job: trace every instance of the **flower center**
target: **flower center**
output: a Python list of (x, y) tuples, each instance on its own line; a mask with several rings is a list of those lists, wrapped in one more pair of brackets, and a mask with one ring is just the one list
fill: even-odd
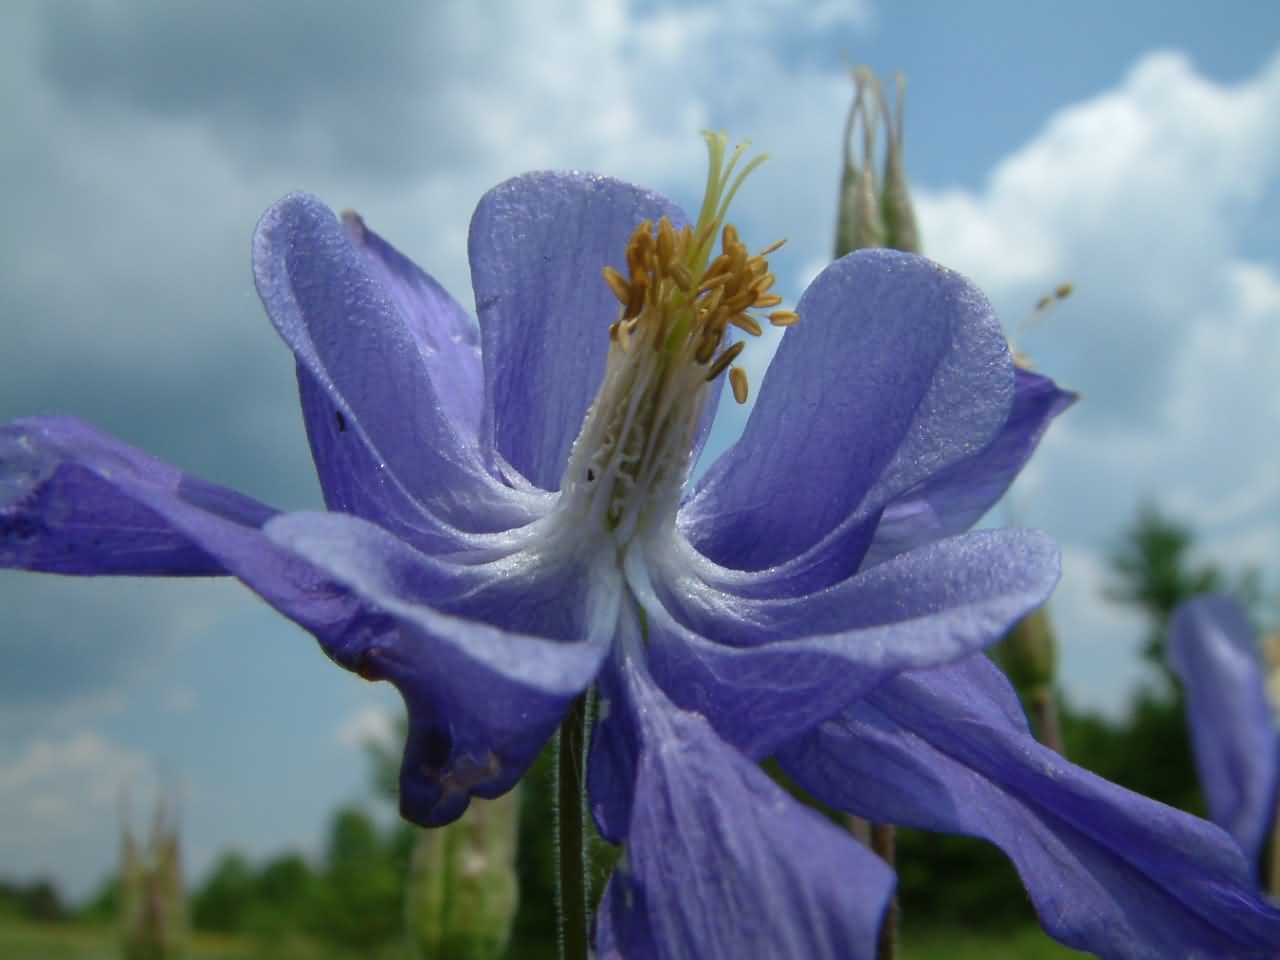
[[(625, 249), (626, 274), (606, 266), (603, 277), (619, 301), (619, 317), (609, 328), (610, 346), (604, 380), (576, 441), (561, 488), (570, 503), (582, 505), (596, 522), (626, 544), (642, 523), (672, 520), (688, 473), (709, 384), (714, 384), (726, 370), (735, 400), (745, 403), (749, 387), (746, 371), (734, 364), (746, 342), (730, 332), (731, 327), (753, 338), (763, 334), (762, 322), (749, 311), (778, 307), (782, 298), (770, 291), (775, 281), (766, 258), (783, 244), (780, 240), (752, 256), (725, 217), (730, 202), (746, 176), (766, 158), (757, 156), (733, 177), (734, 168), (747, 149), (743, 143), (725, 161), (726, 138), (721, 134), (706, 134), (710, 162), (706, 193), (697, 224), (678, 229), (666, 218), (637, 225)], [(775, 310), (766, 317), (773, 326), (790, 326), (799, 319), (793, 311)], [(717, 237), (721, 252), (713, 258)]]

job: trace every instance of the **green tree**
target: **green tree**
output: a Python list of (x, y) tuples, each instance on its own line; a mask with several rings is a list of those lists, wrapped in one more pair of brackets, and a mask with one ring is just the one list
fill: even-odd
[(1112, 554), (1109, 562), (1116, 581), (1105, 593), (1109, 599), (1139, 609), (1147, 621), (1147, 634), (1142, 653), (1145, 659), (1156, 667), (1163, 682), (1140, 690), (1131, 706), (1127, 722), (1118, 726), (1097, 715), (1068, 710), (1064, 728), (1067, 752), (1076, 761), (1116, 783), (1166, 803), (1202, 815), (1204, 811), (1185, 721), (1183, 693), (1165, 662), (1165, 638), (1171, 613), (1182, 601), (1198, 593), (1222, 588), (1226, 576), (1215, 565), (1193, 561), (1195, 538), (1191, 529), (1149, 503), (1143, 505)]
[(285, 853), (273, 858), (264, 865), (255, 878), (253, 901), (246, 914), (245, 923), (247, 929), (260, 936), (275, 939), (313, 927), (316, 909), (317, 879), (312, 868), (302, 856), (296, 853)]
[(256, 880), (253, 869), (247, 859), (237, 851), (228, 851), (219, 858), (205, 883), (192, 899), (192, 913), (193, 925), (200, 930), (231, 933), (242, 932), (256, 892)]
[(322, 881), (318, 889), (316, 923), (317, 931), (329, 941), (343, 946), (366, 949), (385, 943), (401, 935), (403, 919), (403, 880), (407, 867), (396, 832), (384, 839), (371, 815), (355, 807), (344, 807), (334, 815), (331, 826)]
[(1141, 505), (1136, 519), (1111, 557), (1111, 566), (1119, 582), (1109, 593), (1110, 599), (1139, 608), (1149, 620), (1148, 636), (1142, 654), (1167, 676), (1171, 676), (1164, 658), (1165, 636), (1170, 616), (1179, 603), (1196, 594), (1221, 588), (1224, 579), (1221, 570), (1210, 564), (1196, 564), (1190, 559), (1195, 539), (1190, 528), (1162, 512), (1152, 503)]

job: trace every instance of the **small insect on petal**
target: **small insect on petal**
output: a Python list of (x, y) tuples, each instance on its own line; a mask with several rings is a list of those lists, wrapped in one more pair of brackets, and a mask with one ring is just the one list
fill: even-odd
[(748, 397), (749, 387), (748, 378), (746, 372), (742, 367), (734, 366), (729, 373), (729, 379), (732, 391), (736, 402), (741, 405), (745, 403)]

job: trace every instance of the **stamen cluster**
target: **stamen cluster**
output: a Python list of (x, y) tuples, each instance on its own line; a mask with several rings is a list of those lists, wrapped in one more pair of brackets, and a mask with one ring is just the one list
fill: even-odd
[[(731, 325), (755, 338), (763, 334), (762, 319), (750, 311), (776, 308), (781, 302), (766, 258), (783, 244), (779, 241), (752, 255), (725, 219), (728, 207), (742, 181), (765, 158), (757, 157), (733, 174), (747, 147), (743, 143), (725, 160), (726, 137), (708, 133), (709, 167), (706, 193), (696, 224), (677, 229), (667, 217), (640, 223), (629, 237), (624, 253), (625, 272), (605, 266), (602, 276), (620, 304), (619, 316), (609, 327), (610, 346), (604, 378), (572, 452), (562, 484), (564, 510), (575, 517), (573, 530), (581, 530), (583, 518), (594, 528), (610, 530), (617, 541), (626, 544), (641, 526), (672, 523), (696, 442), (708, 386), (727, 371), (734, 398), (743, 404), (749, 395), (746, 370), (734, 365), (746, 341), (727, 342)], [(771, 325), (785, 327), (798, 322), (796, 312), (776, 309), (766, 315)]]
[[(782, 297), (770, 292), (777, 278), (768, 269), (767, 256), (782, 246), (781, 240), (750, 256), (733, 225), (725, 224), (720, 232), (721, 254), (702, 270), (709, 255), (717, 220), (708, 221), (696, 231), (688, 225), (677, 231), (668, 218), (662, 217), (655, 230), (650, 220), (638, 224), (626, 247), (627, 278), (612, 267), (605, 267), (602, 275), (622, 307), (622, 316), (609, 327), (610, 340), (628, 353), (641, 340), (675, 360), (706, 366), (705, 381), (715, 381), (727, 368), (735, 399), (742, 404), (748, 397), (746, 370), (731, 365), (746, 346), (742, 340), (722, 348), (730, 324), (756, 338), (764, 331), (758, 319), (747, 311), (778, 306)], [(773, 326), (788, 327), (799, 319), (792, 310), (775, 310), (767, 316)]]

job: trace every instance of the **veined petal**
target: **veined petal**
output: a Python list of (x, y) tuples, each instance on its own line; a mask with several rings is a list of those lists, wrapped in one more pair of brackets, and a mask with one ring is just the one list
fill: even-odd
[[(359, 633), (337, 638), (325, 648), (337, 662), (367, 678), (389, 680), (400, 690), (409, 712), (409, 737), (401, 773), (401, 810), (405, 817), (423, 825), (440, 825), (460, 817), (472, 795), (492, 798), (510, 789), (528, 767), (573, 700), (591, 683), (613, 635), (620, 593), (616, 573), (603, 564), (572, 581), (580, 596), (537, 571), (524, 573), (501, 561), (475, 568), (457, 567), (423, 556), (381, 528), (352, 517), (330, 514), (293, 514), (276, 518), (264, 528), (270, 538), (321, 570), (386, 619), (389, 628), (379, 633)], [(587, 642), (564, 642), (474, 619), (477, 612), (540, 628), (574, 621), (575, 633)]]
[(646, 616), (649, 666), (655, 679), (676, 703), (710, 718), (720, 736), (752, 757), (761, 758), (901, 670), (939, 665), (959, 659), (999, 639), (1018, 619), (1045, 601), (1060, 574), (1057, 548), (1042, 533), (1026, 530), (978, 531), (925, 546), (809, 597), (782, 601), (741, 598), (708, 585), (695, 567), (660, 547), (627, 556), (626, 580)]
[(278, 512), (237, 492), (195, 478), (70, 417), (20, 419), (0, 429), (0, 566), (76, 575), (236, 576), (284, 614), (322, 638), (361, 628), (366, 614), (348, 594), (269, 541), (259, 528)]
[(600, 274), (604, 266), (625, 267), (624, 254), (628, 239), (640, 221), (668, 216), (677, 227), (687, 222), (683, 213), (663, 196), (610, 178), (577, 173), (533, 173), (509, 180), (488, 192), (479, 203), (470, 225), (469, 254), (483, 347), (487, 428), (494, 450), (535, 485), (545, 490), (558, 490), (570, 448), (602, 379), (609, 342), (608, 327), (619, 316), (619, 304)]
[[(412, 500), (443, 523), (469, 531), (500, 531), (529, 521), (528, 505), (489, 473), (477, 437), (465, 420), (455, 421), (439, 393), (454, 382), (438, 385), (432, 381), (432, 366), (424, 361), (420, 329), (408, 322), (330, 210), (313, 197), (293, 193), (270, 208), (261, 218), (254, 236), (253, 261), (258, 292), (275, 327), (331, 406), (329, 441), (364, 447), (350, 456), (364, 468), (375, 467), (379, 483), (394, 485), (404, 499)], [(315, 438), (323, 408), (312, 400), (308, 405), (308, 424), (323, 483), (328, 488), (342, 485), (333, 475), (333, 449)]]
[[(809, 287), (796, 308), (803, 321), (787, 331), (761, 386), (760, 396), (741, 439), (711, 467), (681, 512), (682, 529), (698, 549), (719, 564), (758, 571), (801, 556), (842, 525), (858, 526), (907, 490), (987, 445), (1007, 418), (1013, 394), (1013, 374), (1006, 341), (985, 297), (962, 277), (920, 257), (887, 250), (863, 250), (830, 264)], [(850, 572), (847, 555), (828, 583)]]
[(1184, 602), (1175, 610), (1169, 625), (1168, 661), (1186, 690), (1187, 715), (1199, 776), (1212, 820), (1233, 835), (1257, 870), (1276, 810), (1280, 753), (1280, 732), (1266, 692), (1263, 666), (1252, 627), (1238, 603), (1222, 595), (1203, 595)]
[(1077, 395), (1059, 388), (1050, 378), (1015, 366), (1013, 405), (1003, 427), (982, 450), (932, 475), (887, 504), (863, 562), (864, 566), (875, 564), (915, 546), (968, 530), (1002, 497), (1035, 450), (1050, 422), (1075, 402)]
[(1170, 958), (1273, 958), (1280, 947), (1280, 912), (1255, 892), (1247, 863), (1234, 842), (1214, 825), (1122, 789), (1073, 765), (1031, 738), (1006, 678), (983, 656), (947, 667), (902, 673), (777, 754), (784, 768), (798, 784), (826, 803), (871, 819), (925, 829), (976, 835), (997, 844), (1012, 859), (1049, 934), (1071, 946), (1117, 960), (1166, 960)]
[(342, 223), (352, 243), (363, 256), (367, 269), (395, 306), (417, 348), (444, 413), (460, 432), (476, 437), (480, 426), (483, 397), (483, 375), (478, 328), (475, 322), (443, 287), (364, 223), (361, 217), (349, 211), (342, 214)]
[(625, 857), (609, 883), (598, 918), (597, 953), (604, 960), (649, 956), (663, 960), (735, 960), (752, 957), (832, 959), (875, 958), (879, 928), (895, 883), (892, 871), (878, 858), (817, 813), (793, 801), (756, 766), (720, 740), (703, 717), (674, 707), (634, 662), (622, 657), (616, 664), (622, 696), (610, 709), (625, 714), (638, 742)]
[(42, 417), (15, 421), (0, 428), (0, 566), (67, 574), (192, 576), (225, 574), (227, 570), (196, 541), (169, 524), (146, 504), (153, 496), (185, 501), (237, 526), (257, 529), (277, 511), (234, 491), (201, 481), (72, 417)]

